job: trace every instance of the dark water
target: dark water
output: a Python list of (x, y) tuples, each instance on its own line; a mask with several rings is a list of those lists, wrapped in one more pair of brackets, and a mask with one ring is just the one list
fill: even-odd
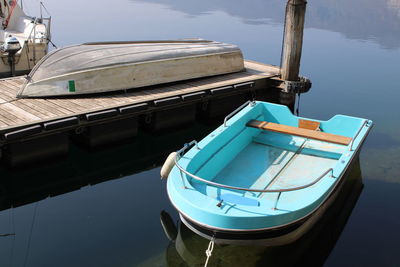
[[(400, 266), (399, 250), (400, 186), (400, 124), (398, 104), (400, 96), (400, 0), (320, 0), (308, 3), (301, 72), (312, 79), (313, 87), (310, 92), (301, 96), (300, 112), (302, 116), (325, 119), (339, 113), (365, 117), (373, 120), (375, 125), (349, 178), (348, 192), (317, 227), (296, 243), (279, 248), (215, 246), (212, 265), (227, 266)], [(176, 214), (167, 199), (164, 182), (159, 180), (159, 167), (168, 153), (193, 138), (200, 139), (214, 127), (197, 124), (190, 128), (152, 136), (142, 136), (135, 141), (94, 152), (73, 145), (71, 152), (65, 160), (26, 170), (0, 170), (0, 234), (15, 233), (15, 235), (0, 237), (0, 266), (183, 266), (204, 264), (208, 242), (180, 226), (180, 239), (173, 243), (166, 238), (159, 221), (160, 210), (165, 210), (176, 219)], [(53, 41), (60, 46), (89, 41), (116, 40), (163, 39), (199, 37), (238, 44), (242, 49), (246, 58), (279, 65), (285, 0), (262, 1), (215, 0), (83, 1), (72, 0), (61, 4), (55, 0), (49, 0), (44, 3), (53, 16)], [(29, 10), (36, 11), (35, 0), (24, 4)]]

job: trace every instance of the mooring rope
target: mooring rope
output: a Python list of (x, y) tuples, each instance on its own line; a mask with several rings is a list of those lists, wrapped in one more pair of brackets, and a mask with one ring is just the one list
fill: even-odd
[(47, 38), (47, 40), (56, 50), (58, 48), (52, 41), (51, 39)]
[(207, 257), (204, 267), (207, 267), (209, 260), (212, 255), (212, 250), (213, 252), (215, 241), (214, 243), (215, 237), (216, 236), (213, 236), (209, 243), (207, 250), (205, 252)]
[(297, 96), (298, 98), (296, 112), (296, 116), (299, 116), (300, 100), (300, 95), (302, 94), (298, 93)]
[(12, 229), (12, 233), (14, 233), (13, 237), (11, 250), (10, 257), (10, 266), (14, 266), (13, 261), (15, 245), (15, 241), (16, 237), (15, 232), (15, 220), (14, 207), (12, 206), (10, 210), (11, 221)]
[(31, 241), (34, 225), (37, 212), (37, 209), (39, 202), (36, 202), (35, 207), (34, 205), (34, 210), (31, 224), (29, 234), (27, 248), (26, 253), (24, 259), (24, 263), (23, 265), (24, 267), (27, 266), (27, 263), (29, 255), (31, 245)]

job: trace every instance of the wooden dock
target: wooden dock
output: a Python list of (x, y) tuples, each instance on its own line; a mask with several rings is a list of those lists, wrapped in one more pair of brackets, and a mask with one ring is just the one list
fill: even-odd
[[(169, 120), (169, 117), (181, 117), (187, 120), (194, 118), (198, 105), (202, 105), (204, 110), (212, 108), (213, 104), (220, 109), (226, 106), (226, 113), (239, 103), (254, 98), (276, 102), (271, 95), (276, 95), (277, 89), (283, 81), (279, 79), (279, 67), (250, 61), (245, 61), (246, 70), (238, 73), (217, 76), (143, 88), (130, 89), (113, 93), (75, 97), (39, 98), (29, 98), (21, 99), (16, 97), (17, 92), (25, 81), (24, 77), (9, 78), (0, 80), (0, 144), (3, 154), (15, 154), (16, 150), (8, 147), (12, 144), (74, 130), (78, 134), (88, 127), (135, 117), (145, 116), (145, 121), (150, 124), (150, 119)], [(130, 135), (136, 134), (138, 122), (133, 122), (135, 129), (131, 131)], [(175, 113), (167, 112), (176, 109)], [(166, 110), (165, 115), (159, 115)], [(92, 134), (96, 130), (92, 129)], [(191, 113), (190, 117), (187, 113)]]

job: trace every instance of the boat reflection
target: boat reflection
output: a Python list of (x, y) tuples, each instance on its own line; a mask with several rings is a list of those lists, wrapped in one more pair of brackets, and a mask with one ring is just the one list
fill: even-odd
[(84, 149), (71, 144), (70, 152), (66, 158), (34, 165), (28, 168), (14, 169), (0, 168), (0, 211), (39, 201), (43, 199), (74, 191), (86, 186), (124, 177), (145, 171), (161, 165), (170, 152), (179, 148), (183, 143), (204, 137), (211, 129), (215, 127), (215, 123), (209, 121), (209, 125), (197, 123), (189, 127), (178, 129), (172, 131), (155, 134), (142, 134), (130, 142), (126, 142), (93, 151)]
[[(359, 159), (358, 157), (344, 177), (345, 181), (341, 190), (335, 200), (313, 227), (300, 235), (299, 238), (289, 243), (282, 240), (283, 245), (269, 245), (267, 240), (265, 244), (249, 245), (243, 245), (219, 244), (216, 242), (209, 264), (211, 266), (319, 266), (323, 265), (337, 241), (360, 195), (363, 188)], [(206, 259), (205, 251), (210, 241), (194, 233), (182, 222), (178, 222), (178, 229), (176, 229), (167, 213), (162, 212), (161, 217), (163, 227), (170, 241), (165, 253), (167, 266), (203, 266)]]

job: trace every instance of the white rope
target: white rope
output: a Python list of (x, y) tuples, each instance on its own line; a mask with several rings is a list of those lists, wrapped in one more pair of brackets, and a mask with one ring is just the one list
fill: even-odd
[(209, 260), (212, 254), (212, 252), (214, 248), (214, 238), (215, 240), (214, 235), (209, 243), (207, 250), (205, 252), (207, 257), (204, 267), (207, 267)]

